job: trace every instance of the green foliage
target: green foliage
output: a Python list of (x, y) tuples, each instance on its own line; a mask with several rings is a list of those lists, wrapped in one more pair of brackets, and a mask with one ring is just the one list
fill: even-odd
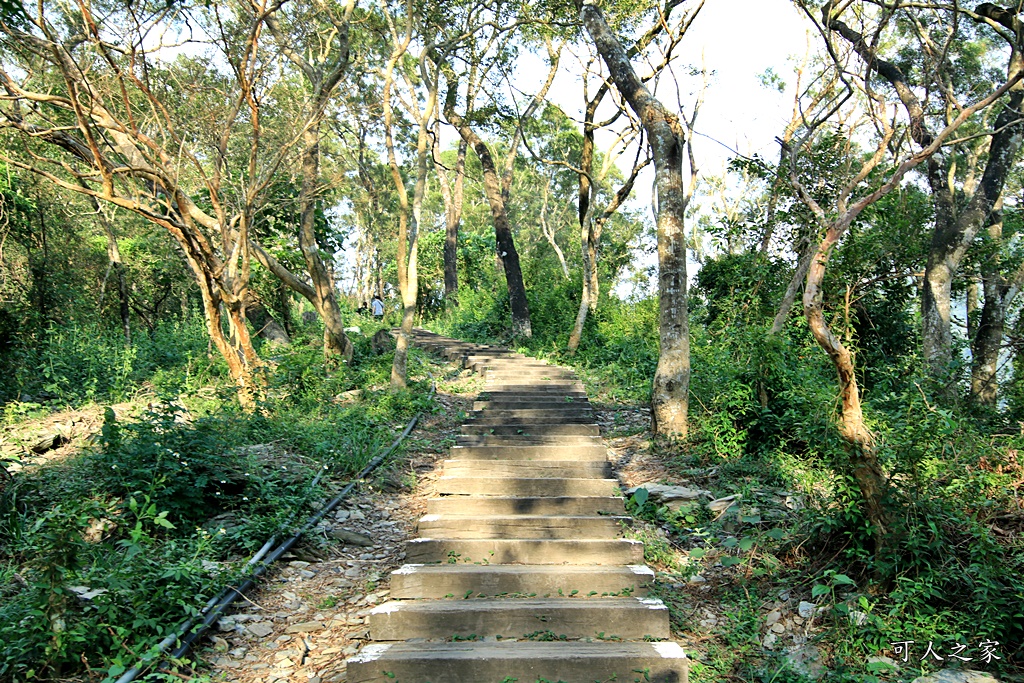
[[(357, 338), (360, 360), (351, 368), (327, 373), (319, 347), (299, 344), (282, 354), (267, 376), (271, 392), (260, 410), (250, 414), (239, 411), (227, 386), (224, 400), (203, 398), (194, 392), (154, 403), (137, 419), (120, 419), (109, 407), (97, 446), (75, 456), (20, 475), (0, 493), (0, 679), (19, 679), (51, 676), (78, 671), (85, 656), (94, 671), (107, 670), (112, 678), (135, 662), (135, 656), (160, 640), (228, 582), (252, 550), (312, 512), (312, 501), (322, 500), (390, 444), (413, 413), (434, 407), (424, 384), (413, 383), (414, 391), (394, 395), (386, 390), (391, 355), (374, 356), (366, 338)], [(164, 376), (195, 381), (186, 368), (190, 356), (165, 357)], [(337, 395), (355, 386), (365, 387), (361, 399), (340, 402)], [(417, 351), (410, 355), (410, 370), (422, 376), (423, 357)], [(311, 484), (319, 471), (324, 475), (316, 488)]]

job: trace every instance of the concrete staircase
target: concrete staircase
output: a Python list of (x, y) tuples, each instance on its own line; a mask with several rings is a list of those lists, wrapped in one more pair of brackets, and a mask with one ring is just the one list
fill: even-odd
[(643, 544), (620, 537), (625, 513), (583, 386), (570, 370), (542, 363), (501, 348), (468, 344), (417, 329), (413, 342), (482, 373), (487, 383), (447, 460), (436, 490), (442, 496), (428, 501), (428, 514), (419, 521), (419, 537), (407, 542), (407, 563), (391, 575), (391, 600), (374, 609), (368, 620), (372, 642), (347, 662), (348, 683), (502, 683), (687, 682), (687, 660), (681, 648), (670, 639), (668, 612), (660, 600), (645, 597), (655, 574), (643, 563)]

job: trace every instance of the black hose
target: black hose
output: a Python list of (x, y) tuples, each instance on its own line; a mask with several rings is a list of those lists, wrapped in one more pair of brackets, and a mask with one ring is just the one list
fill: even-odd
[[(267, 569), (299, 540), (301, 536), (312, 528), (338, 505), (358, 484), (364, 478), (378, 467), (398, 446), (408, 435), (417, 424), (420, 414), (416, 414), (410, 421), (405, 429), (387, 450), (375, 457), (329, 503), (307, 520), (301, 528), (275, 548), (260, 562), (263, 555), (277, 538), (273, 536), (248, 563), (247, 567), (256, 565), (251, 573), (239, 586), (228, 586), (216, 597), (208, 602), (201, 614), (206, 616), (196, 624), (196, 618), (188, 620), (174, 633), (159, 643), (155, 652), (145, 657), (135, 666), (124, 673), (115, 683), (130, 683), (146, 668), (164, 658), (164, 653), (176, 641), (180, 645), (169, 656), (173, 659), (180, 659), (191, 649), (194, 644), (238, 597), (244, 594)], [(436, 384), (432, 384), (430, 395), (435, 394)]]

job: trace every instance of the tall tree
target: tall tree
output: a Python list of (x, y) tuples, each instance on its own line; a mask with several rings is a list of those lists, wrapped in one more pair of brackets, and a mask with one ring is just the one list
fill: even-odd
[[(879, 460), (875, 440), (865, 421), (853, 353), (827, 321), (824, 312), (824, 282), (828, 263), (852, 224), (864, 210), (899, 186), (906, 174), (939, 152), (950, 136), (975, 114), (993, 104), (1018, 81), (1018, 75), (974, 103), (962, 107), (946, 126), (928, 139), (927, 145), (913, 153), (903, 154), (896, 142), (900, 137), (888, 115), (889, 101), (870, 89), (870, 81), (863, 82), (864, 107), (878, 133), (875, 147), (862, 163), (857, 163), (852, 153), (849, 157), (849, 172), (837, 184), (839, 188), (827, 206), (822, 206), (800, 176), (796, 159), (822, 125), (829, 121), (848, 98), (826, 103), (822, 115), (811, 120), (796, 143), (785, 147), (790, 157), (789, 166), (791, 184), (817, 220), (821, 234), (808, 267), (803, 296), (803, 308), (812, 336), (829, 357), (838, 375), (840, 399), (839, 430), (848, 447), (851, 474), (859, 487), (865, 516), (871, 523), (877, 549), (885, 546), (890, 528), (890, 521), (884, 503), (888, 485), (887, 477)], [(891, 151), (903, 157), (895, 160), (885, 174), (878, 174)], [(850, 66), (836, 60), (835, 69), (845, 74)], [(823, 18), (835, 25), (835, 17), (826, 13)], [(852, 95), (854, 86), (849, 80), (843, 80)], [(903, 100), (906, 94), (896, 87), (897, 95)], [(918, 124), (912, 117), (911, 128)]]
[[(403, 305), (403, 316), (393, 362), (391, 377), (391, 388), (405, 388), (407, 380), (407, 356), (418, 296), (418, 257), (419, 239), (423, 218), (423, 206), (429, 166), (428, 156), (432, 150), (430, 142), (431, 122), (436, 113), (438, 76), (436, 70), (431, 73), (429, 56), (433, 49), (431, 31), (421, 26), (420, 35), (423, 45), (414, 67), (418, 73), (412, 76), (406, 68), (398, 68), (406, 86), (406, 107), (416, 126), (415, 169), (415, 181), (411, 210), (408, 194), (395, 151), (392, 97), (396, 79), (396, 71), (407, 52), (412, 41), (416, 22), (412, 0), (407, 0), (405, 17), (398, 21), (384, 10), (393, 44), (393, 51), (385, 69), (383, 95), (384, 117), (384, 132), (388, 161), (399, 204), (398, 256), (397, 260), (399, 287)], [(416, 79), (420, 82), (423, 92), (415, 84)]]
[[(953, 358), (951, 317), (953, 281), (966, 252), (989, 221), (1022, 145), (1020, 108), (1024, 101), (1024, 84), (1018, 83), (1022, 69), (1021, 42), (1024, 37), (1016, 12), (988, 3), (980, 3), (973, 12), (956, 6), (944, 7), (947, 19), (936, 28), (925, 28), (944, 15), (933, 11), (925, 23), (913, 8), (905, 15), (895, 16), (896, 9), (881, 8), (877, 27), (859, 31), (841, 18), (844, 9), (829, 2), (822, 6), (822, 25), (831, 33), (842, 37), (865, 63), (868, 76), (875, 72), (894, 89), (909, 119), (908, 134), (921, 149), (928, 148), (935, 136), (932, 128), (948, 125), (952, 112), (964, 109), (964, 100), (974, 95), (975, 80), (957, 84), (955, 72), (962, 69), (951, 56), (966, 39), (959, 24), (965, 16), (990, 27), (1007, 45), (1006, 79), (1015, 83), (1008, 90), (1006, 102), (990, 127), (987, 160), (978, 182), (968, 179), (957, 187), (958, 145), (947, 147), (927, 159), (925, 175), (934, 201), (935, 224), (925, 269), (921, 305), (923, 355), (934, 377), (944, 382)], [(901, 17), (919, 39), (924, 68), (916, 70), (922, 80), (913, 81), (897, 63), (883, 58), (877, 45), (877, 36)], [(998, 344), (989, 343), (1001, 330), (1004, 315), (992, 310), (987, 318), (989, 322), (978, 349), (982, 358), (975, 365), (975, 387), (993, 386)], [(943, 111), (933, 118), (919, 94), (923, 90), (934, 92), (944, 103)], [(998, 309), (1004, 303), (994, 284), (987, 299)], [(994, 392), (979, 390), (980, 399), (994, 403)]]
[[(690, 377), (690, 348), (687, 291), (686, 239), (684, 221), (688, 198), (683, 169), (687, 148), (683, 127), (678, 118), (653, 95), (637, 74), (622, 43), (609, 26), (602, 12), (592, 0), (576, 1), (580, 19), (606, 64), (611, 80), (644, 126), (655, 169), (659, 275), (659, 360), (652, 386), (652, 424), (657, 434), (685, 437), (688, 431), (688, 392)], [(702, 2), (693, 11), (694, 15), (701, 10)]]
[[(341, 4), (328, 0), (321, 0), (312, 4), (292, 3), (290, 15), (281, 10), (267, 14), (267, 25), (274, 36), (282, 53), (302, 74), (306, 90), (303, 115), (300, 119), (301, 153), (300, 158), (301, 188), (298, 200), (299, 219), (298, 242), (312, 286), (286, 270), (285, 266), (258, 247), (253, 251), (261, 263), (314, 305), (324, 323), (324, 353), (327, 358), (341, 357), (348, 361), (352, 359), (353, 347), (345, 332), (333, 276), (322, 257), (316, 234), (316, 218), (322, 198), (323, 185), (320, 170), (320, 148), (324, 116), (327, 108), (349, 66), (350, 50), (350, 27), (356, 0), (346, 0)], [(261, 8), (253, 1), (252, 10), (258, 15)]]
[[(55, 185), (126, 209), (165, 229), (182, 249), (201, 295), (207, 331), (228, 367), (243, 405), (253, 407), (262, 391), (257, 358), (244, 320), (249, 277), (249, 229), (266, 191), (290, 144), (282, 140), (269, 152), (264, 144), (261, 102), (277, 84), (266, 72), (259, 43), (268, 12), (266, 3), (248, 17), (216, 5), (206, 9), (168, 6), (141, 19), (129, 8), (113, 7), (101, 20), (83, 3), (74, 11), (39, 4), (23, 26), (0, 22), (0, 33), (17, 71), (0, 70), (0, 82), (8, 94), (0, 111), (0, 126), (21, 134), (24, 154), (7, 151), (2, 157), (11, 165), (34, 172)], [(173, 65), (163, 66), (145, 50), (146, 36), (187, 22), (202, 26), (210, 38), (209, 53), (197, 58), (180, 57)], [(174, 100), (181, 83), (187, 83), (198, 111)], [(226, 74), (212, 67), (222, 56), (231, 69)]]

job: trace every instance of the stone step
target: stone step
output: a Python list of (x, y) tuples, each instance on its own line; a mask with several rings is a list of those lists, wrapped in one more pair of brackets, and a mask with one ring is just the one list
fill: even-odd
[(534, 445), (512, 446), (507, 445), (487, 446), (453, 446), (448, 450), (452, 459), (471, 460), (576, 460), (607, 461), (607, 451), (603, 445), (585, 445)]
[(490, 436), (560, 436), (564, 435), (577, 436), (598, 436), (600, 432), (597, 424), (577, 423), (567, 424), (563, 422), (555, 424), (538, 425), (535, 420), (532, 424), (511, 424), (506, 421), (498, 421), (493, 424), (474, 423), (464, 423), (461, 428), (462, 435), (471, 436), (475, 435)]
[(498, 435), (480, 434), (482, 435), (457, 435), (456, 442), (459, 446), (578, 446), (598, 446), (602, 444), (601, 438), (596, 436), (580, 435), (534, 435), (530, 434)]
[(618, 485), (618, 481), (614, 479), (576, 478), (525, 478), (462, 476), (442, 476), (436, 481), (435, 488), (438, 494), (488, 496), (541, 497), (578, 496), (613, 496)]
[(584, 399), (568, 400), (564, 398), (553, 397), (549, 399), (543, 398), (535, 400), (518, 400), (510, 401), (502, 399), (479, 400), (473, 402), (472, 411), (511, 410), (560, 410), (569, 411), (580, 408), (589, 409), (590, 405), (588, 401)]
[(547, 416), (541, 415), (505, 415), (501, 413), (513, 411), (489, 411), (471, 414), (469, 419), (463, 424), (474, 425), (501, 426), (509, 425), (521, 428), (537, 425), (543, 426), (565, 424), (596, 424), (594, 416), (585, 414), (551, 413)]
[(443, 471), (446, 476), (482, 476), (487, 477), (502, 476), (536, 478), (562, 477), (567, 478), (610, 478), (612, 472), (611, 463), (606, 461), (570, 460), (486, 460), (476, 459), (456, 460), (443, 461)]
[(587, 394), (581, 391), (500, 391), (485, 391), (476, 395), (476, 400), (496, 401), (504, 401), (559, 400), (570, 398), (574, 401), (588, 401)]
[(417, 638), (461, 638), (499, 636), (506, 638), (535, 638), (539, 636), (577, 638), (591, 637), (639, 640), (647, 638), (666, 639), (670, 637), (668, 611), (662, 600), (651, 598), (605, 598), (583, 599), (560, 598), (534, 599), (507, 598), (421, 601), (388, 601), (372, 609), (367, 620), (371, 639), (379, 641), (396, 641)]
[(586, 597), (592, 595), (645, 596), (655, 577), (653, 570), (643, 565), (605, 566), (538, 565), (442, 565), (407, 564), (391, 573), (390, 596), (394, 599), (493, 597), (516, 595), (545, 597), (568, 596)]
[(643, 561), (643, 543), (629, 539), (471, 539), (416, 538), (406, 542), (407, 560), (412, 563), (487, 564), (524, 564), (621, 565), (638, 564)]
[(427, 502), (427, 513), (454, 516), (511, 515), (517, 514), (530, 515), (625, 515), (624, 500), (620, 497), (538, 497), (534, 498), (514, 497), (449, 497), (430, 498)]
[(559, 396), (565, 396), (583, 391), (582, 385), (577, 382), (568, 383), (562, 382), (553, 384), (549, 381), (530, 384), (485, 383), (481, 393), (485, 392), (489, 394), (499, 393), (507, 390), (510, 394), (531, 395), (540, 397)]
[(597, 681), (643, 681), (647, 683), (688, 683), (688, 662), (682, 649), (677, 643), (579, 642), (450, 643), (424, 643), (369, 644), (347, 661), (346, 680), (350, 683), (464, 683), (470, 681), (494, 683), (512, 680), (528, 683), (543, 680), (566, 683), (593, 683)]
[(571, 407), (524, 409), (510, 409), (506, 408), (498, 409), (475, 410), (468, 414), (471, 419), (497, 419), (531, 421), (535, 419), (546, 420), (585, 420), (594, 421), (595, 417), (592, 410), (587, 407), (577, 406)]
[(498, 539), (504, 538), (561, 539), (583, 538), (592, 539), (613, 539), (621, 536), (622, 528), (631, 518), (624, 516), (561, 516), (539, 515), (498, 515), (473, 517), (436, 515), (428, 514), (419, 519), (418, 534), (435, 538)]

